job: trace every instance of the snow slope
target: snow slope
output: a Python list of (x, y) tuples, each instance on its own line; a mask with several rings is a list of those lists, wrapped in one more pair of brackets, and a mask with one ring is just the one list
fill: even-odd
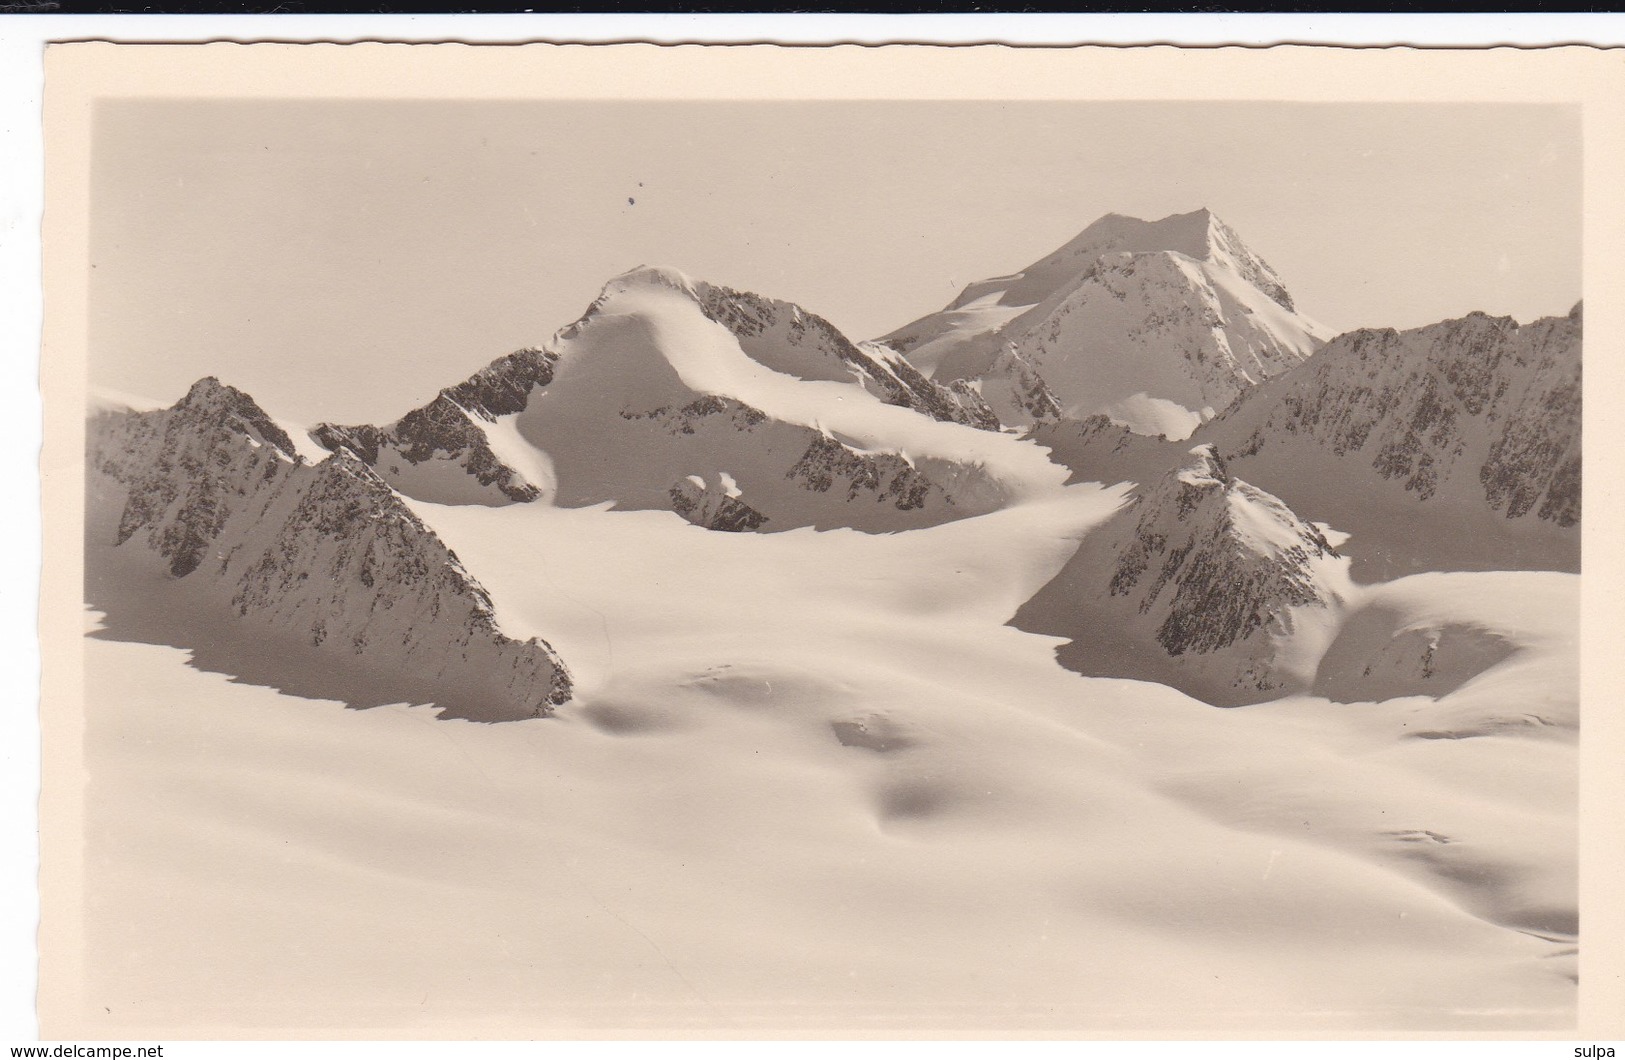
[[(878, 340), (901, 352), (938, 381), (971, 381), (1005, 423), (1026, 424), (1056, 416), (1077, 418), (1101, 412), (1141, 433), (1182, 439), (1247, 388), (1298, 364), (1330, 337), (1326, 329), (1298, 313), (1275, 271), (1249, 250), (1234, 231), (1205, 209), (1152, 222), (1112, 214), (1098, 220), (1053, 254), (1014, 275), (973, 283), (943, 313), (927, 316)], [(1046, 394), (1059, 411), (1048, 415)]]

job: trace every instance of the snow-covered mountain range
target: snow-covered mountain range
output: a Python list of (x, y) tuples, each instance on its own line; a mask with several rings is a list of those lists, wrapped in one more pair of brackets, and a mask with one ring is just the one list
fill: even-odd
[[(1150, 222), (1109, 214), (1027, 270), (971, 285), (950, 307), (875, 342), (852, 342), (824, 318), (796, 305), (645, 266), (612, 279), (585, 313), (542, 345), (509, 353), (386, 426), (318, 424), (306, 434), (274, 425), (247, 395), (207, 379), (167, 412), (102, 414), (92, 426), (92, 465), (126, 490), (116, 541), (137, 540), (167, 563), (172, 577), (222, 580), (237, 611), (377, 660), (422, 656), (436, 675), (464, 665), (499, 674), (518, 713), (549, 709), (569, 696), (567, 671), (542, 640), (520, 643), (501, 633), (490, 596), (434, 535), (438, 510), (526, 505), (668, 511), (708, 531), (771, 533), (809, 527), (889, 534), (972, 518), (1051, 497), (1068, 482), (1137, 483), (1123, 512), (1083, 539), (1074, 557), (1014, 619), (1019, 627), (1071, 638), (1059, 658), (1081, 672), (1147, 677), (1220, 703), (1251, 701), (1309, 687), (1351, 585), (1427, 570), (1578, 569), (1580, 312), (1523, 325), (1478, 314), (1411, 331), (1360, 331), (1332, 339), (1299, 311), (1277, 273), (1206, 209)], [(431, 573), (405, 582), (377, 575), (378, 565)], [(355, 526), (322, 513), (343, 503)], [(330, 575), (306, 585), (312, 564)]]
[(611, 278), (580, 320), (457, 381), (385, 424), (283, 423), (250, 395), (210, 376), (153, 405), (103, 403), (87, 419), (85, 729), (87, 1034), (132, 1039), (208, 1012), (223, 1028), (274, 1036), (255, 1000), (271, 989), (303, 1027), (468, 1027), (468, 1013), (521, 1012), (532, 1037), (705, 1027), (837, 1034), (889, 1026), (1082, 1028), (1255, 1026), (1259, 1012), (1305, 1033), (1401, 1026), (1500, 1033), (1573, 1026), (1579, 942), (1575, 859), (1582, 312), (1522, 324), (1478, 313), (1420, 328), (1326, 335), (1238, 234), (1204, 210), (1149, 223), (1111, 214), (1025, 271), (972, 285), (949, 307), (877, 341), (853, 341), (808, 308), (651, 266)]

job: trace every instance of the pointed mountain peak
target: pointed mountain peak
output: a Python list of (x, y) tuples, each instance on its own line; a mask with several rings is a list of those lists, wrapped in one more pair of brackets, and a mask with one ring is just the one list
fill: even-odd
[(588, 307), (580, 318), (560, 329), (547, 348), (551, 349), (559, 343), (576, 337), (613, 303), (625, 296), (661, 289), (680, 292), (698, 302), (701, 297), (698, 284), (679, 269), (669, 266), (641, 264), (612, 277), (604, 283), (597, 297)]
[(1315, 556), (1336, 554), (1319, 529), (1305, 521), (1273, 495), (1233, 476), (1213, 444), (1205, 443), (1190, 449), (1183, 460), (1174, 466), (1141, 495), (1136, 507), (1140, 510), (1137, 536), (1164, 532), (1169, 523), (1199, 526), (1215, 540), (1222, 539), (1232, 541), (1242, 552), (1267, 557), (1299, 552)]
[(213, 404), (223, 400), (230, 400), (232, 395), (243, 396), (242, 392), (222, 384), (218, 378), (212, 375), (201, 378), (191, 386), (182, 401), (189, 405), (200, 405)]
[(1204, 206), (1186, 213), (1173, 214), (1152, 221), (1113, 212), (1101, 217), (1055, 251), (1016, 274), (970, 284), (948, 308), (960, 308), (997, 294), (998, 304), (1014, 306), (1035, 305), (1069, 287), (1106, 255), (1173, 253), (1236, 273), (1289, 311), (1295, 311), (1291, 299), (1274, 270), (1246, 246), (1236, 231), (1217, 217), (1210, 208)]
[(1150, 228), (1174, 235), (1181, 234), (1205, 234), (1228, 227), (1209, 207), (1203, 206), (1188, 212), (1171, 214), (1153, 222), (1140, 222)]
[(234, 413), (254, 417), (266, 417), (265, 413), (249, 394), (223, 383), (216, 377), (207, 375), (194, 383), (175, 407), (180, 408)]
[[(1183, 522), (1199, 511), (1210, 513), (1202, 518), (1224, 522), (1228, 521), (1228, 501), (1233, 494), (1240, 498), (1242, 484), (1232, 478), (1226, 465), (1212, 444), (1203, 444), (1190, 449), (1183, 459), (1143, 490), (1137, 503), (1140, 508), (1148, 512), (1170, 511), (1177, 521)], [(1217, 499), (1218, 505), (1209, 504)]]
[(260, 442), (273, 445), (291, 460), (298, 460), (297, 451), (291, 438), (247, 393), (225, 384), (213, 376), (206, 376), (194, 383), (185, 396), (173, 407), (173, 411), (184, 411), (216, 419), (229, 429), (245, 434)]

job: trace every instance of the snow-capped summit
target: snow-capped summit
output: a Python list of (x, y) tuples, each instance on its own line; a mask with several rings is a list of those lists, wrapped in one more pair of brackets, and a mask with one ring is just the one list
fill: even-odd
[(825, 319), (795, 304), (692, 278), (670, 266), (640, 266), (610, 280), (583, 319), (583, 323), (605, 307), (634, 298), (651, 288), (675, 291), (691, 300), (706, 317), (730, 331), (747, 357), (778, 373), (807, 381), (824, 381), (858, 385), (887, 404), (909, 408), (935, 419), (995, 430), (1000, 424), (977, 394), (967, 386), (950, 387), (931, 382), (888, 346), (853, 342)]
[(1292, 298), (1273, 269), (1244, 245), (1238, 234), (1205, 207), (1152, 222), (1112, 212), (1102, 217), (1050, 255), (1013, 276), (985, 280), (970, 284), (948, 308), (958, 308), (997, 293), (1000, 305), (1031, 306), (1048, 299), (1104, 254), (1169, 252), (1226, 266), (1258, 287), (1289, 312), (1294, 310)]
[(1169, 684), (1219, 706), (1266, 700), (1308, 685), (1317, 653), (1299, 648), (1326, 636), (1347, 589), (1345, 564), (1319, 529), (1300, 518), (1275, 496), (1234, 477), (1211, 443), (1192, 447), (1183, 459), (1086, 540), (1059, 575), (1022, 608), (1012, 623), (1030, 631), (1077, 638), (1058, 653), (1062, 663), (1090, 675), (1148, 678)]
[[(1041, 452), (997, 431), (998, 422), (970, 386), (932, 383), (891, 349), (851, 342), (826, 320), (796, 305), (690, 278), (675, 268), (641, 266), (610, 280), (588, 310), (543, 347), (510, 355), (387, 427), (321, 425), (313, 434), (325, 448), (351, 450), (407, 496), (442, 503), (504, 504), (529, 501), (572, 507), (610, 502), (630, 509), (673, 508), (713, 528), (783, 530), (806, 526), (892, 531), (980, 514), (1003, 505), (1034, 482), (1063, 477)], [(705, 499), (710, 483), (732, 482), (728, 491)]]
[(1016, 273), (970, 284), (950, 305), (878, 340), (903, 354), (938, 382), (974, 385), (1006, 424), (1102, 413), (1140, 433), (1183, 438), (1246, 389), (1301, 362), (1331, 335), (1327, 329), (1300, 314), (1279, 275), (1229, 227), (1206, 208), (1150, 221), (1109, 213), (1041, 260)]

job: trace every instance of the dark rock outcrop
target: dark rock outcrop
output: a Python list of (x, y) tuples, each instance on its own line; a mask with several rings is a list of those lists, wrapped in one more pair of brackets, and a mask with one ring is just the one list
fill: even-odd
[(898, 509), (905, 511), (922, 508), (933, 498), (951, 506), (954, 500), (939, 486), (898, 455), (890, 453), (862, 453), (829, 437), (819, 436), (814, 438), (806, 451), (786, 475), (814, 492), (844, 492), (848, 501), (871, 494), (877, 502), (889, 502)]
[(768, 521), (767, 517), (741, 500), (737, 488), (730, 477), (722, 476), (717, 483), (708, 483), (701, 476), (688, 476), (671, 487), (670, 494), (673, 511), (692, 523), (706, 529), (730, 532), (755, 531)]

